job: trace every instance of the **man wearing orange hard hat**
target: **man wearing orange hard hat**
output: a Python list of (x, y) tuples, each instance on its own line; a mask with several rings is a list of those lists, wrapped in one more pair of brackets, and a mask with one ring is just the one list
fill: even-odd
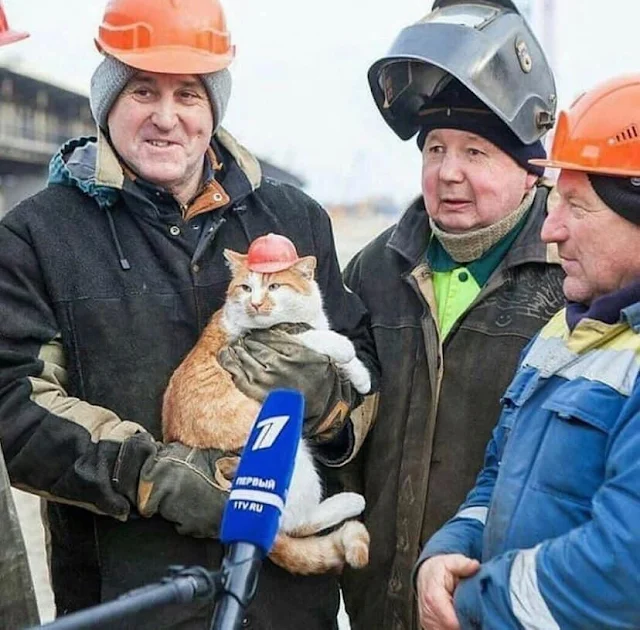
[[(34, 588), (28, 563), (27, 555), (18, 517), (12, 494), (3, 454), (0, 443), (0, 574), (2, 578), (0, 585), (0, 628), (20, 628), (39, 623), (39, 619)], [(28, 33), (12, 30), (9, 25), (2, 3), (0, 1), (0, 47), (28, 38)]]
[[(47, 499), (47, 518), (51, 539), (50, 570), (58, 615), (88, 607), (164, 577), (170, 565), (202, 565), (215, 570), (224, 555), (217, 537), (228, 484), (218, 467), (222, 452), (161, 443), (161, 399), (170, 375), (194, 344), (212, 314), (222, 306), (231, 274), (223, 255), (225, 248), (246, 252), (255, 239), (270, 232), (288, 237), (300, 254), (318, 258), (317, 279), (333, 329), (349, 336), (375, 376), (365, 308), (342, 284), (328, 215), (318, 204), (296, 188), (263, 178), (258, 160), (221, 127), (231, 90), (229, 67), (235, 53), (219, 0), (110, 0), (95, 42), (105, 57), (92, 76), (90, 100), (98, 137), (70, 139), (52, 160), (48, 187), (12, 210), (0, 225), (0, 289), (4, 306), (0, 322), (0, 433), (12, 482)], [(329, 358), (294, 344), (271, 351), (270, 361), (280, 386), (300, 388), (306, 399), (305, 435), (317, 446), (319, 462), (337, 467), (351, 458), (362, 431), (346, 412), (359, 400)], [(265, 560), (257, 591), (243, 624), (255, 628), (322, 630), (335, 627), (340, 594), (336, 575), (295, 576)], [(212, 602), (202, 602), (136, 618), (135, 628), (205, 629), (210, 625)], [(265, 395), (269, 387), (258, 373), (246, 377), (237, 351), (223, 360), (238, 380), (247, 379)], [(268, 352), (270, 331), (260, 331), (252, 346)]]
[(529, 346), (504, 397), (502, 414), (487, 449), (484, 468), (459, 513), (473, 511), (475, 519), (454, 517), (427, 542), (416, 575), (422, 627), (428, 630), (466, 628), (533, 629), (640, 628), (640, 527), (640, 243), (640, 74), (611, 79), (581, 96), (559, 117), (550, 158), (534, 163), (560, 169), (556, 196), (542, 229), (542, 240), (556, 244), (566, 276), (562, 287), (568, 303), (540, 332)]

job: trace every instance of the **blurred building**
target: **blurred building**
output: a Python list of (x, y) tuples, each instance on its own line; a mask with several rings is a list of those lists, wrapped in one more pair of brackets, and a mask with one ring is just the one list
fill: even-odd
[[(65, 141), (73, 137), (95, 135), (95, 124), (91, 115), (88, 96), (33, 74), (27, 74), (5, 67), (0, 67), (0, 217), (17, 203), (42, 188), (46, 182), (49, 162), (52, 156)], [(259, 157), (265, 175), (303, 188), (306, 184), (301, 178)]]
[(72, 136), (93, 134), (95, 127), (90, 114), (87, 97), (33, 75), (22, 74), (8, 68), (0, 67), (0, 215), (24, 198), (38, 190), (46, 182), (47, 168), (50, 158), (64, 141)]
[(396, 220), (402, 214), (402, 209), (394, 202), (392, 198), (385, 196), (375, 196), (373, 197), (364, 198), (352, 203), (329, 203), (325, 204), (325, 208), (332, 218), (336, 220), (341, 220), (345, 218), (357, 218), (366, 219), (374, 216), (387, 217), (389, 221)]

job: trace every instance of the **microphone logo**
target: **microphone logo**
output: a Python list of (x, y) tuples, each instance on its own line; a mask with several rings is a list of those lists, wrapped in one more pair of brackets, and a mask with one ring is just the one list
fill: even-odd
[(259, 431), (251, 450), (254, 451), (271, 448), (291, 417), (287, 415), (280, 415), (271, 417), (257, 422), (255, 426)]
[(251, 543), (260, 548), (263, 555), (268, 555), (277, 534), (301, 439), (304, 410), (304, 399), (300, 393), (293, 390), (273, 390), (266, 398), (245, 444), (232, 486), (222, 520), (220, 540), (225, 544), (240, 543)]

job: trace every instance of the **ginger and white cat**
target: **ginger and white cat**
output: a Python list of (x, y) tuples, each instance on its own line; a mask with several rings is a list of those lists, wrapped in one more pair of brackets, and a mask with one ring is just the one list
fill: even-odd
[[(313, 256), (303, 257), (284, 271), (261, 273), (249, 270), (246, 255), (225, 249), (224, 254), (233, 273), (224, 306), (214, 314), (195, 346), (172, 375), (163, 400), (163, 437), (166, 442), (177, 441), (193, 447), (235, 451), (244, 445), (261, 405), (237, 389), (230, 375), (218, 364), (217, 355), (221, 349), (252, 329), (267, 328), (283, 323), (304, 323), (312, 329), (295, 335), (302, 344), (320, 353), (328, 355), (351, 381), (358, 392), (367, 394), (371, 387), (370, 374), (356, 355), (352, 341), (329, 329), (329, 323), (323, 310), (321, 293), (314, 279), (316, 260)], [(342, 492), (322, 500), (323, 488), (310, 448), (303, 437), (300, 442), (278, 536), (269, 557), (272, 561), (293, 573), (314, 574), (342, 568), (346, 564), (360, 568), (368, 563), (369, 535), (363, 524), (352, 519), (363, 512), (365, 505), (364, 497), (356, 493)], [(319, 534), (323, 530), (340, 525), (329, 534)]]

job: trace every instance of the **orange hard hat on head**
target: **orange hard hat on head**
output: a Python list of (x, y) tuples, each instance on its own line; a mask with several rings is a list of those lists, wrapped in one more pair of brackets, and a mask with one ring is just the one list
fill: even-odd
[(555, 132), (550, 158), (545, 160), (541, 159), (531, 160), (531, 164), (611, 176), (640, 177), (640, 74), (618, 77), (607, 81), (580, 96), (567, 111), (561, 112)]
[(250, 270), (261, 273), (273, 273), (284, 270), (289, 268), (299, 261), (297, 251), (291, 240), (284, 236), (276, 234), (270, 233), (254, 240), (250, 246), (247, 255), (247, 265)]
[(235, 48), (231, 43), (222, 6), (218, 0), (109, 0), (95, 43), (99, 50), (134, 68), (150, 72), (177, 74), (206, 74), (218, 71), (229, 66), (235, 55)]
[(16, 42), (29, 37), (29, 33), (15, 31), (10, 29), (2, 3), (0, 1), (0, 46)]

